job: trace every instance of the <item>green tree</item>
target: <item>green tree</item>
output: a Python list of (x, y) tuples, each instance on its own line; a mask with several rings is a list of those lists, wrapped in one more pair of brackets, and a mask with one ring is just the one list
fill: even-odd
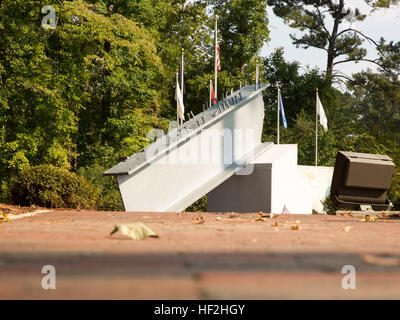
[(246, 66), (252, 62), (257, 58), (264, 43), (269, 39), (268, 20), (266, 9), (267, 9), (267, 0), (231, 0), (227, 1), (217, 0), (209, 0), (212, 6), (215, 14), (219, 16), (218, 22), (221, 53), (221, 65), (233, 75), (244, 75)]
[(32, 164), (39, 163), (48, 163), (63, 167), (69, 167), (70, 163), (76, 154), (72, 137), (77, 131), (77, 120), (76, 113), (82, 107), (78, 104), (66, 103), (58, 77), (54, 73), (54, 62), (48, 55), (45, 48), (47, 36), (50, 31), (46, 31), (41, 28), (41, 8), (45, 5), (45, 1), (18, 1), (2, 1), (0, 5), (0, 26), (1, 30), (0, 45), (0, 125), (3, 140), (0, 146), (0, 165), (3, 174), (11, 174)]
[[(327, 76), (332, 77), (336, 66), (343, 63), (365, 61), (373, 63), (385, 68), (385, 64), (379, 58), (375, 59), (371, 59), (367, 58), (367, 50), (361, 46), (366, 39), (371, 43), (375, 44), (376, 48), (380, 51), (382, 44), (369, 37), (360, 30), (354, 28), (346, 24), (352, 21), (362, 21), (366, 19), (366, 15), (362, 14), (358, 8), (353, 11), (346, 7), (347, 0), (332, 1), (310, 0), (269, 0), (268, 4), (274, 7), (274, 13), (282, 19), (291, 27), (299, 30), (303, 32), (301, 36), (291, 35), (294, 44), (298, 47), (306, 48), (313, 47), (326, 51), (327, 60), (326, 71)], [(380, 1), (366, 0), (367, 3), (376, 9), (380, 7), (388, 7), (399, 2), (388, 0)], [(335, 74), (336, 78), (344, 75)]]
[(90, 165), (97, 161), (108, 166), (147, 144), (145, 137), (148, 129), (160, 125), (157, 115), (163, 107), (163, 101), (166, 90), (162, 83), (165, 75), (151, 34), (141, 29), (132, 21), (118, 14), (103, 13), (101, 6), (90, 5), (83, 1), (64, 2), (56, 6), (58, 24), (55, 30), (44, 30), (40, 24), (42, 16), (40, 10), (45, 1), (6, 1), (1, 8), (3, 32), (0, 41), (0, 55), (2, 85), (0, 98), (2, 138), (0, 162), (9, 174), (30, 165), (46, 163), (67, 168)]
[(381, 143), (386, 143), (386, 141), (392, 141), (398, 145), (400, 141), (400, 82), (392, 79), (383, 74), (373, 73), (370, 71), (365, 71), (354, 75), (354, 82), (349, 83), (348, 87), (353, 92), (354, 98), (357, 102), (354, 106), (354, 112), (358, 115), (357, 123), (358, 133), (366, 132), (375, 137)]

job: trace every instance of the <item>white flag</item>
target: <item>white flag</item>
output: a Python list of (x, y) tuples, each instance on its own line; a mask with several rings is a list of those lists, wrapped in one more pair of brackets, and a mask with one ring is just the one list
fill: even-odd
[(183, 121), (185, 120), (184, 113), (184, 108), (182, 92), (181, 92), (178, 78), (177, 77), (176, 88), (176, 97), (175, 97), (177, 101), (177, 110), (179, 118)]
[(326, 132), (328, 131), (328, 129), (327, 118), (321, 102), (318, 95), (317, 96), (317, 112), (320, 118), (320, 123), (323, 127)]

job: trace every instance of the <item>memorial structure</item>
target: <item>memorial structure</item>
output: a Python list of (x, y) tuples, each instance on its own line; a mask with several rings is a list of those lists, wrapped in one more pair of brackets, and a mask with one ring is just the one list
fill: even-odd
[(271, 142), (262, 143), (261, 138), (264, 119), (264, 104), (262, 93), (269, 85), (248, 85), (226, 96), (215, 105), (185, 122), (180, 126), (163, 135), (140, 152), (133, 155), (103, 174), (117, 178), (124, 205), (126, 211), (165, 212), (179, 212), (184, 210), (203, 196), (208, 195), (208, 211), (225, 212), (229, 211), (242, 212), (283, 212), (310, 214), (321, 206), (319, 202), (324, 198), (333, 169), (329, 168), (325, 172), (322, 186), (318, 181), (318, 168), (313, 169), (314, 183), (310, 182), (310, 175), (305, 174), (306, 169), (297, 166), (297, 145), (276, 145)]

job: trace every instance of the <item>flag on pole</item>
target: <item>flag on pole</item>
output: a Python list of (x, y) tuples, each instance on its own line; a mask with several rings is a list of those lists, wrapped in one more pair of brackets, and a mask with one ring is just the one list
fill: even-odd
[(216, 46), (216, 53), (217, 61), (216, 59), (217, 67), (217, 71), (219, 74), (220, 69), (221, 71), (220, 55), (220, 49), (218, 40), (217, 39)]
[(282, 117), (282, 121), (285, 128), (287, 129), (287, 123), (284, 110), (282, 98), (281, 93), (280, 94), (280, 109)]
[(320, 100), (319, 97), (318, 92), (317, 94), (317, 102), (316, 100), (317, 108), (317, 114), (318, 114), (320, 119), (320, 123), (323, 127), (326, 133), (328, 130), (328, 126), (327, 121), (328, 123), (327, 118), (324, 109)]
[(218, 17), (216, 14), (215, 19), (214, 43), (215, 45), (214, 52), (215, 56), (214, 67), (214, 85), (215, 95), (217, 98), (218, 94), (218, 77), (219, 71), (221, 67), (220, 63), (220, 59), (218, 37)]
[(211, 88), (210, 86), (211, 92), (211, 105), (217, 104), (217, 100), (215, 94), (214, 88), (211, 82)]
[(183, 98), (179, 83), (179, 79), (177, 76), (176, 87), (176, 98), (175, 96), (177, 103), (177, 111), (179, 118), (183, 121), (185, 120), (184, 113), (184, 109)]

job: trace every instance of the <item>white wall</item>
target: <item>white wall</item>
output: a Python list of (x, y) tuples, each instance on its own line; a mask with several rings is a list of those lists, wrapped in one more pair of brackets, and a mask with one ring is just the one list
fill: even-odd
[(321, 203), (329, 194), (331, 185), (334, 168), (332, 167), (327, 167), (305, 166), (298, 166), (298, 171), (312, 188), (312, 209), (313, 209), (321, 213), (323, 212), (323, 206)]
[(281, 213), (285, 205), (290, 213), (297, 214), (312, 214), (312, 205), (313, 199), (311, 186), (303, 176), (299, 173), (297, 163), (297, 145), (279, 144), (281, 145), (275, 145), (264, 153), (255, 159), (254, 163), (272, 163), (271, 194), (271, 213)]

